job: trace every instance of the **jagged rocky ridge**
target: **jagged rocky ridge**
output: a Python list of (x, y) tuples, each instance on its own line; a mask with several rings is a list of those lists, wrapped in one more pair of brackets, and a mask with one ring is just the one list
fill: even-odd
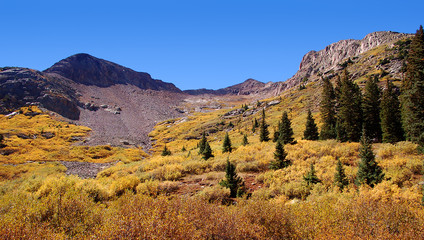
[(367, 35), (361, 40), (356, 40), (352, 39), (339, 41), (329, 45), (325, 48), (319, 51), (310, 51), (303, 57), (298, 70), (294, 76), (290, 78), (285, 82), (287, 88), (294, 87), (302, 83), (302, 81), (305, 77), (308, 78), (314, 75), (322, 74), (326, 74), (332, 70), (340, 70), (339, 64), (344, 60), (355, 57), (383, 44), (397, 41), (411, 36), (410, 34), (400, 33), (388, 31), (382, 31), (378, 32), (374, 32)]

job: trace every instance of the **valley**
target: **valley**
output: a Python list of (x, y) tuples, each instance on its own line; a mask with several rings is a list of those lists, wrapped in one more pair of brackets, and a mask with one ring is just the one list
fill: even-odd
[[(173, 84), (154, 79), (149, 75), (87, 54), (77, 54), (62, 60), (42, 72), (24, 68), (3, 68), (0, 70), (0, 239), (421, 239), (424, 235), (423, 185), (424, 158), (421, 138), (387, 142), (384, 134), (369, 140), (363, 129), (360, 141), (348, 139), (350, 129), (340, 112), (354, 109), (343, 110), (342, 94), (347, 94), (349, 85), (357, 89), (363, 103), (369, 90), (368, 83), (376, 79), (375, 86), (383, 93), (392, 82), (396, 100), (401, 91), (401, 99), (406, 99), (403, 81), (411, 70), (410, 49), (414, 48), (417, 36), (395, 32), (372, 32), (361, 40), (342, 40), (320, 51), (310, 51), (303, 58), (297, 73), (285, 82), (268, 82), (267, 84), (250, 78), (243, 83), (216, 90), (209, 89), (181, 90)], [(332, 107), (339, 121), (329, 130), (337, 132), (336, 136), (327, 139), (321, 133), (327, 123), (324, 107), (325, 78), (339, 95), (332, 97)], [(312, 118), (317, 127), (316, 138), (310, 140), (305, 132), (308, 116)], [(361, 178), (365, 160), (377, 170), (369, 174), (375, 177), (370, 183)], [(285, 132), (283, 124), (286, 115), (290, 125)], [(285, 134), (294, 139), (287, 141), (282, 137)]]

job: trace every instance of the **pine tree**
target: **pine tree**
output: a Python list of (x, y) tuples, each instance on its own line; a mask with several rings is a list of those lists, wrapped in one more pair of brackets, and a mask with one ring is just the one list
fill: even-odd
[(421, 25), (420, 27), (411, 41), (409, 54), (407, 60), (407, 66), (405, 76), (402, 85), (401, 104), (402, 102), (402, 123), (408, 140), (419, 144), (422, 150), (424, 151), (424, 35), (423, 28)]
[(358, 169), (356, 182), (358, 185), (362, 184), (366, 184), (372, 187), (382, 181), (384, 177), (384, 173), (383, 173), (381, 168), (375, 160), (375, 156), (372, 150), (372, 146), (366, 134), (364, 129), (361, 139), (360, 153), (359, 156), (361, 158)]
[(393, 143), (404, 140), (404, 135), (401, 121), (400, 104), (396, 93), (393, 85), (390, 81), (387, 81), (386, 87), (383, 91), (382, 97), (380, 105), (380, 114), (382, 133), (382, 142), (387, 143)]
[(208, 142), (206, 141), (204, 149), (202, 153), (203, 158), (202, 156), (202, 158), (205, 160), (209, 160), (208, 159), (215, 156), (213, 154), (211, 148)]
[(228, 152), (232, 152), (232, 148), (231, 141), (229, 137), (228, 132), (227, 132), (224, 139), (223, 144), (223, 149), (222, 151), (223, 153)]
[(207, 142), (206, 135), (205, 131), (202, 133), (202, 137), (198, 145), (199, 149), (199, 154), (202, 154), (205, 148), (206, 142)]
[(249, 144), (247, 135), (245, 134), (244, 134), (242, 142), (242, 145), (245, 146)]
[(218, 183), (222, 186), (230, 189), (230, 197), (234, 198), (235, 197), (237, 196), (237, 191), (238, 193), (239, 188), (243, 186), (243, 180), (237, 175), (236, 171), (236, 167), (234, 164), (230, 163), (229, 159), (227, 157), (226, 172), (225, 179), (222, 180)]
[(272, 161), (270, 164), (270, 169), (275, 169), (273, 170), (281, 169), (287, 167), (291, 164), (291, 162), (290, 160), (286, 160), (287, 154), (284, 149), (284, 146), (281, 141), (282, 140), (278, 140), (276, 144), (275, 152), (274, 153), (274, 157), (275, 161)]
[(317, 177), (315, 169), (313, 164), (311, 164), (310, 167), (310, 171), (304, 176), (303, 177), (304, 181), (306, 182), (308, 186), (311, 185), (321, 182), (321, 180)]
[(378, 79), (379, 78), (375, 77), (368, 80), (365, 87), (365, 91), (363, 97), (362, 105), (363, 117), (363, 127), (368, 134), (368, 136), (376, 142), (381, 142), (381, 136), (382, 134), (380, 120), (380, 98), (381, 92), (378, 86)]
[(281, 119), (281, 123), (279, 131), (279, 140), (281, 140), (283, 144), (290, 144), (294, 143), (294, 141), (293, 134), (294, 136), (293, 130), (291, 126), (291, 122), (288, 117), (288, 115), (286, 111), (284, 111)]
[(346, 176), (345, 171), (342, 164), (340, 160), (338, 159), (336, 168), (336, 172), (334, 177), (334, 181), (335, 185), (339, 187), (340, 190), (344, 190), (342, 189), (349, 184), (348, 180)]
[(259, 127), (259, 124), (256, 118), (255, 118), (252, 124), (252, 132), (255, 133), (257, 127)]
[(0, 134), (0, 148), (3, 148), (7, 146), (4, 144), (4, 139), (3, 135)]
[(262, 142), (266, 142), (270, 140), (269, 136), (268, 125), (266, 124), (265, 117), (265, 111), (263, 108), (262, 115), (262, 120), (260, 126), (260, 141)]
[(323, 78), (323, 88), (321, 96), (320, 109), (323, 124), (321, 128), (320, 135), (320, 139), (324, 140), (329, 139), (334, 139), (337, 137), (336, 130), (336, 98), (334, 90), (332, 85), (328, 78)]
[(163, 156), (168, 156), (172, 154), (170, 150), (168, 149), (166, 145), (165, 145), (163, 150), (161, 154)]
[(309, 108), (306, 124), (306, 128), (304, 132), (304, 139), (309, 140), (318, 140), (319, 136), (318, 135), (318, 129), (311, 112)]
[(274, 128), (273, 142), (277, 142), (277, 141), (279, 138), (279, 130), (281, 127), (281, 122), (279, 121), (277, 125), (277, 129)]
[[(337, 114), (340, 133), (340, 136), (343, 136), (343, 130), (346, 134), (347, 140), (355, 142), (359, 140), (361, 135), (362, 123), (362, 110), (361, 105), (362, 99), (361, 92), (357, 84), (349, 79), (349, 74), (346, 69), (345, 70), (341, 78), (341, 90), (339, 98), (339, 109)], [(342, 141), (345, 139), (338, 139)]]

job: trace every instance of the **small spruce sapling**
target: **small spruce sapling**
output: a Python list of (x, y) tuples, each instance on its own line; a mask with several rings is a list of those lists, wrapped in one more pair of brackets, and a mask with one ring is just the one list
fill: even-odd
[(218, 183), (222, 186), (230, 189), (230, 197), (234, 198), (243, 194), (240, 190), (242, 190), (244, 185), (242, 178), (239, 177), (236, 172), (236, 167), (234, 164), (230, 163), (229, 159), (227, 157), (226, 172), (225, 179), (222, 180)]

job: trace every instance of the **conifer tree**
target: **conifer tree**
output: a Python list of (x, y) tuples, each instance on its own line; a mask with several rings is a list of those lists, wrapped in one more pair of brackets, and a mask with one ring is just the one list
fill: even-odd
[(334, 181), (335, 185), (339, 187), (340, 190), (344, 190), (342, 189), (349, 184), (348, 180), (346, 176), (344, 168), (340, 160), (341, 159), (338, 159), (336, 168), (336, 172), (334, 177)]
[[(343, 74), (341, 78), (341, 90), (339, 98), (339, 107), (337, 115), (338, 117), (338, 123), (340, 132), (339, 136), (343, 136), (343, 130), (346, 134), (347, 141), (359, 141), (361, 135), (362, 123), (362, 110), (361, 105), (362, 99), (361, 92), (357, 84), (349, 79), (349, 74), (346, 69), (345, 69)], [(340, 138), (339, 140), (343, 141), (344, 139)]]
[(393, 85), (390, 81), (387, 80), (386, 87), (383, 91), (382, 97), (380, 105), (380, 114), (382, 133), (382, 142), (387, 143), (393, 143), (404, 140), (404, 135), (401, 121), (400, 104), (396, 93)]
[(234, 164), (230, 163), (229, 159), (227, 157), (226, 172), (225, 179), (222, 180), (218, 183), (222, 186), (230, 189), (230, 197), (234, 198), (235, 196), (236, 198), (239, 189), (240, 187), (244, 186), (242, 178), (239, 177), (236, 172), (236, 167)]
[(294, 136), (293, 130), (291, 126), (291, 122), (288, 117), (288, 115), (286, 111), (284, 111), (281, 119), (281, 123), (279, 131), (279, 140), (281, 140), (283, 144), (290, 144), (294, 143), (294, 141), (293, 134)]
[(363, 127), (368, 134), (369, 138), (376, 142), (381, 142), (381, 136), (380, 111), (380, 98), (381, 92), (378, 86), (378, 79), (379, 78), (375, 77), (368, 80), (365, 87), (365, 91), (363, 97), (362, 105), (363, 117)]
[(311, 112), (309, 108), (306, 124), (306, 128), (304, 132), (304, 139), (309, 140), (318, 140), (319, 136), (318, 135), (318, 129)]
[(257, 127), (259, 127), (259, 124), (256, 118), (255, 118), (252, 124), (252, 132), (255, 133)]
[(260, 126), (260, 141), (262, 142), (266, 141), (265, 142), (270, 140), (269, 136), (268, 125), (266, 124), (265, 117), (265, 111), (263, 108), (262, 115), (262, 120)]
[(278, 140), (276, 144), (276, 146), (274, 154), (274, 158), (275, 160), (270, 163), (270, 169), (275, 169), (273, 170), (281, 169), (287, 167), (291, 164), (291, 161), (286, 159), (287, 155), (287, 154), (284, 149), (284, 145), (282, 144), (281, 140)]
[(0, 148), (3, 148), (7, 146), (4, 144), (4, 139), (3, 135), (0, 134)]
[(161, 154), (163, 156), (168, 156), (172, 154), (170, 150), (168, 149), (166, 145), (165, 145), (163, 150)]
[(223, 145), (223, 153), (228, 152), (232, 152), (232, 148), (231, 141), (229, 137), (228, 132), (227, 132), (224, 138)]
[(213, 154), (211, 148), (208, 142), (206, 141), (204, 149), (202, 153), (203, 158), (202, 156), (202, 158), (205, 160), (209, 160), (208, 159), (215, 156)]
[(205, 131), (202, 133), (202, 137), (198, 145), (199, 149), (199, 154), (202, 154), (205, 148), (206, 142), (207, 142), (206, 135)]
[(247, 135), (245, 134), (244, 134), (242, 142), (242, 145), (245, 146), (249, 144)]
[(361, 159), (359, 163), (356, 182), (358, 185), (365, 184), (369, 185), (369, 186), (373, 187), (382, 181), (384, 177), (384, 173), (383, 173), (381, 168), (375, 160), (375, 156), (372, 150), (372, 146), (366, 134), (364, 129), (361, 139), (360, 152), (359, 156)]
[(407, 60), (407, 66), (405, 76), (402, 85), (401, 104), (402, 102), (402, 123), (408, 140), (419, 144), (422, 150), (424, 151), (424, 35), (423, 28), (421, 25), (420, 27), (411, 41), (409, 54)]
[(277, 129), (274, 129), (273, 142), (276, 142), (279, 138), (279, 130), (281, 127), (281, 122), (279, 121), (277, 125)]
[(315, 169), (313, 164), (311, 164), (310, 167), (310, 171), (304, 176), (303, 177), (304, 181), (306, 182), (308, 186), (311, 185), (321, 182), (321, 180), (317, 177)]
[(336, 130), (336, 98), (333, 86), (328, 78), (323, 78), (323, 88), (321, 96), (320, 109), (323, 124), (321, 128), (320, 135), (320, 139), (324, 140), (329, 139), (334, 139), (337, 137)]

